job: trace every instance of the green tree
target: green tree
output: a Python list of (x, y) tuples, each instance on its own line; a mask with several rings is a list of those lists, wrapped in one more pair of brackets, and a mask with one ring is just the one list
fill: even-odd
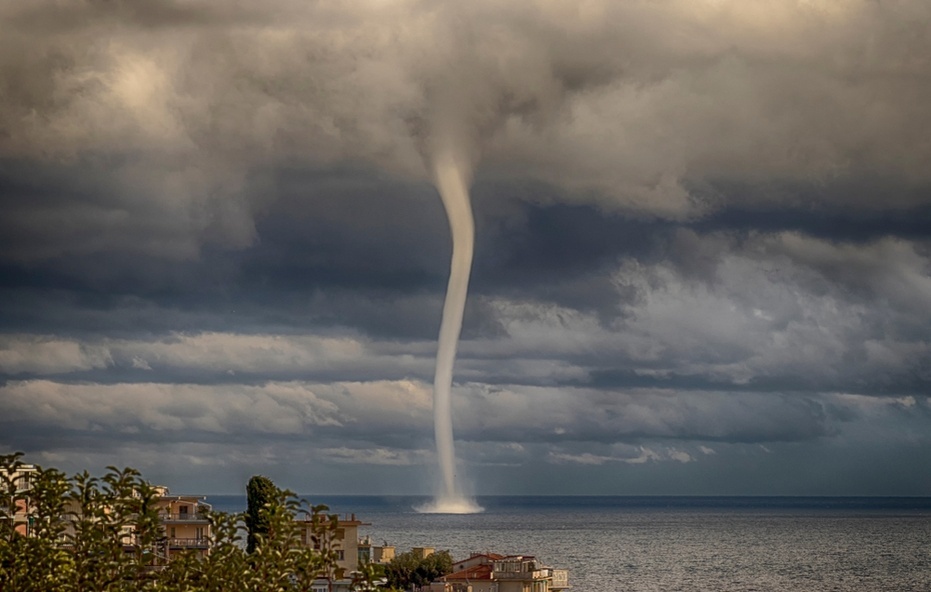
[(11, 454), (0, 456), (0, 538), (5, 544), (14, 541), (16, 535), (14, 518), (20, 503), (24, 503), (24, 499), (17, 482), (17, 476), (24, 463), (20, 460), (23, 455), (22, 451)]
[(252, 476), (247, 485), (247, 509), (245, 519), (247, 530), (247, 551), (250, 555), (255, 552), (259, 538), (268, 535), (269, 527), (267, 512), (262, 512), (278, 499), (280, 492), (271, 480), (261, 475)]
[(71, 589), (82, 592), (98, 592), (124, 590), (139, 590), (142, 583), (152, 579), (150, 567), (158, 561), (158, 540), (161, 535), (161, 527), (155, 505), (156, 492), (135, 469), (108, 467), (108, 472), (101, 478), (93, 477), (86, 471), (74, 476), (72, 490), (65, 496), (71, 510), (65, 514), (71, 519), (71, 527), (65, 532), (64, 541), (75, 565), (74, 577), (70, 584)]
[[(338, 578), (342, 576), (337, 566), (337, 550), (334, 542), (338, 521), (336, 516), (326, 514), (328, 509), (326, 505), (311, 506), (304, 500), (299, 500), (292, 491), (280, 489), (264, 476), (253, 476), (247, 486), (247, 509), (245, 518), (248, 534), (247, 544), (248, 562), (251, 568), (248, 589), (258, 592), (275, 592), (286, 590), (301, 592), (312, 590), (314, 580), (321, 576)], [(300, 531), (302, 522), (311, 522), (310, 545), (301, 544)]]
[(249, 591), (253, 589), (250, 584), (253, 574), (252, 564), (244, 549), (242, 533), (244, 525), (244, 513), (207, 512), (207, 517), (210, 523), (209, 553), (203, 557), (192, 551), (185, 551), (174, 553), (168, 566), (159, 573), (159, 592), (224, 592)]
[(379, 589), (379, 584), (384, 582), (385, 569), (383, 565), (374, 563), (367, 561), (360, 560), (357, 569), (352, 576), (352, 590), (362, 592), (367, 592)]
[(408, 590), (415, 586), (424, 586), (444, 575), (451, 573), (453, 561), (448, 551), (440, 551), (419, 559), (412, 551), (399, 554), (385, 566), (386, 585), (392, 589), (403, 590)]
[[(59, 544), (64, 527), (62, 519), (65, 492), (70, 487), (63, 474), (53, 469), (47, 470), (38, 467), (29, 475), (33, 488), (25, 488), (18, 475), (25, 465), (21, 460), (22, 452), (0, 456), (0, 553), (0, 590), (14, 590), (26, 592), (64, 589), (72, 570), (70, 555), (61, 549)], [(16, 515), (28, 517), (21, 524), (21, 528), (28, 528), (29, 536), (22, 536), (16, 529)]]
[[(257, 478), (249, 499), (257, 509), (253, 519), (247, 514), (207, 513), (211, 526), (208, 552), (204, 557), (193, 552), (174, 554), (166, 566), (163, 553), (164, 531), (157, 512), (157, 491), (134, 469), (109, 467), (104, 477), (95, 477), (84, 471), (69, 479), (58, 470), (37, 468), (30, 473), (31, 487), (26, 488), (14, 478), (24, 466), (20, 453), (0, 456), (0, 590), (22, 592), (255, 592), (309, 592), (316, 577), (341, 577), (336, 562), (336, 517), (328, 514), (327, 506), (312, 506), (289, 491), (279, 489), (266, 478)], [(256, 528), (254, 553), (245, 552), (241, 534), (250, 525)], [(311, 545), (301, 544), (300, 527), (311, 523)], [(15, 521), (29, 525), (27, 535), (17, 531)]]
[(207, 592), (225, 592), (229, 590), (244, 589), (230, 585), (235, 582), (246, 582), (251, 571), (248, 558), (243, 548), (241, 535), (245, 514), (231, 514), (220, 512), (211, 512), (207, 514), (211, 525), (210, 553), (198, 564), (202, 578), (202, 591)]
[(300, 553), (295, 558), (295, 572), (299, 583), (298, 589), (302, 591), (311, 591), (314, 580), (319, 577), (334, 578), (342, 578), (344, 574), (337, 564), (338, 556), (336, 537), (338, 526), (338, 516), (327, 514), (329, 508), (323, 504), (310, 506), (306, 500), (301, 500), (297, 513), (300, 519), (311, 524), (310, 535), (310, 546), (300, 545)]

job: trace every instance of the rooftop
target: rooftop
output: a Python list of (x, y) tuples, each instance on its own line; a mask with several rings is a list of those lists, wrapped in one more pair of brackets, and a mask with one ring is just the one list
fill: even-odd
[(488, 564), (481, 564), (454, 573), (448, 574), (441, 579), (445, 581), (466, 580), (492, 580), (493, 567)]

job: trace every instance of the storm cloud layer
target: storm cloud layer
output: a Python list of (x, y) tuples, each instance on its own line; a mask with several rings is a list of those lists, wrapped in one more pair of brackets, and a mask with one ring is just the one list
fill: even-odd
[(450, 249), (448, 228), (423, 155), (451, 109), (476, 165), (472, 189), (477, 249), (452, 392), (457, 449), (479, 493), (742, 493), (931, 495), (931, 166), (931, 6), (920, 0), (478, 2), (236, 2), (167, 0), (128, 2), (0, 2), (0, 449), (27, 451), (27, 460), (72, 470), (129, 464), (177, 490), (238, 491), (249, 475), (262, 471), (307, 492), (400, 493), (429, 491), (433, 457), (430, 385)]

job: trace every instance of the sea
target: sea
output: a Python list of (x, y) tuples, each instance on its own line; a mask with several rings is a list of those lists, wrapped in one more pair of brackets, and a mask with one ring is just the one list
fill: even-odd
[[(430, 500), (424, 497), (387, 496), (309, 496), (310, 502), (327, 504), (333, 513), (352, 514), (367, 524), (359, 532), (372, 538), (373, 543), (394, 545), (399, 553), (416, 546), (449, 550), (456, 561), (476, 552), (531, 555), (549, 566), (568, 569), (572, 592), (882, 592), (931, 591), (931, 498), (821, 497), (483, 496), (476, 498), (484, 512), (464, 515), (426, 514), (415, 510)], [(245, 510), (245, 496), (207, 496), (214, 509), (233, 512)]]

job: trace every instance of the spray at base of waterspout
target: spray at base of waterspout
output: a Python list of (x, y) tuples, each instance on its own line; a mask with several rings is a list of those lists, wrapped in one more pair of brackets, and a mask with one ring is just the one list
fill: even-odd
[(422, 505), (414, 507), (414, 510), (420, 513), (437, 514), (471, 514), (483, 512), (484, 508), (480, 506), (472, 499), (462, 496), (442, 496)]

